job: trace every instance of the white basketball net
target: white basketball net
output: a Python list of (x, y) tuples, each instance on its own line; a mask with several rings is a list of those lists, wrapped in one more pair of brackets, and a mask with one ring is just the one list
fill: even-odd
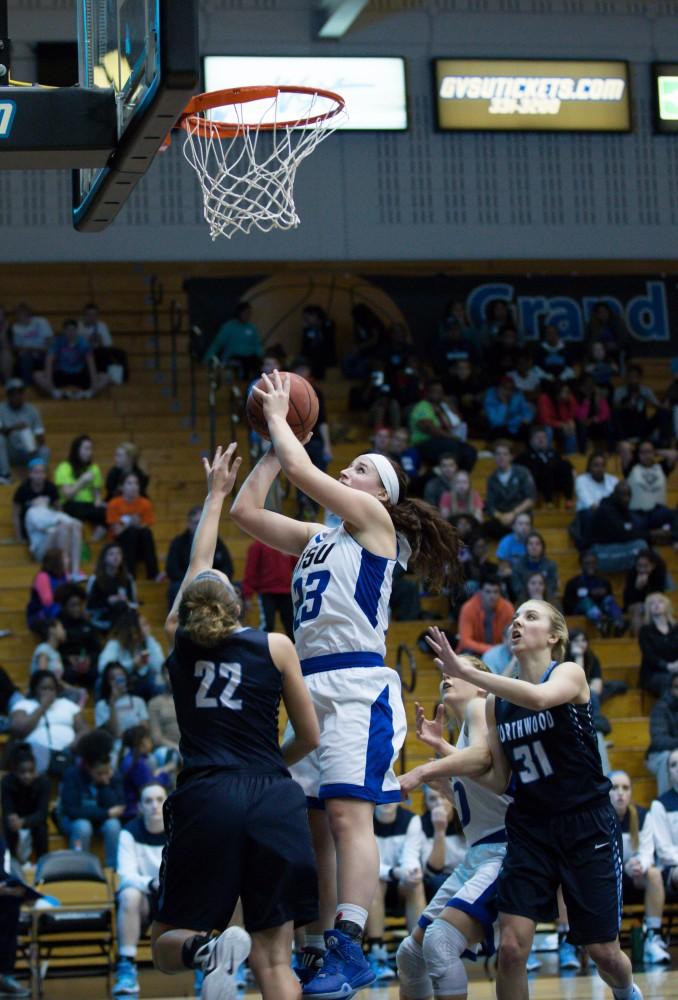
[[(345, 111), (332, 115), (336, 106), (323, 96), (280, 93), (275, 97), (218, 108), (188, 118), (182, 125), (187, 133), (183, 146), (184, 156), (197, 174), (203, 194), (204, 214), (213, 241), (222, 236), (230, 238), (237, 232), (248, 234), (254, 227), (266, 233), (273, 229), (290, 230), (301, 223), (295, 207), (293, 189), (297, 168), (347, 117)], [(219, 131), (219, 122), (238, 124), (237, 134), (224, 138)], [(321, 116), (319, 121), (308, 125), (305, 119)], [(264, 124), (274, 124), (273, 128), (263, 129)]]

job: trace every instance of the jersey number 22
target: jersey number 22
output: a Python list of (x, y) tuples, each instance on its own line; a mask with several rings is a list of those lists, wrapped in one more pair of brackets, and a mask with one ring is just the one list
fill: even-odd
[[(242, 710), (242, 700), (233, 697), (241, 682), (242, 671), (240, 663), (219, 663), (218, 665), (208, 661), (196, 661), (194, 671), (194, 676), (202, 679), (196, 694), (196, 708), (215, 708), (220, 706), (236, 711)], [(209, 694), (213, 687), (216, 677), (226, 678), (226, 683), (217, 697)]]

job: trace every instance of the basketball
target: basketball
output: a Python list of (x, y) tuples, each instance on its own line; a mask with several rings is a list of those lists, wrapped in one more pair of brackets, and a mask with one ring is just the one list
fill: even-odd
[[(288, 424), (297, 438), (302, 441), (314, 427), (318, 418), (319, 404), (317, 395), (312, 385), (305, 379), (297, 374), (281, 372), (281, 376), (287, 375), (290, 380), (290, 386), (289, 407), (287, 417)], [(251, 389), (246, 402), (246, 415), (251, 428), (265, 439), (269, 440), (268, 428), (261, 403)], [(260, 379), (253, 388), (264, 388), (264, 382)]]

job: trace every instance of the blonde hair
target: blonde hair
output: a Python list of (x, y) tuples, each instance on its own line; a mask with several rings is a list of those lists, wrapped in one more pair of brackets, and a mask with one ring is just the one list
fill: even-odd
[(548, 613), (550, 620), (551, 629), (558, 637), (557, 641), (552, 647), (552, 656), (555, 661), (559, 663), (563, 661), (569, 641), (569, 632), (564, 615), (555, 607), (547, 601), (536, 599), (529, 599), (529, 601), (523, 602), (538, 605)]
[(232, 586), (214, 574), (203, 573), (199, 575), (184, 589), (178, 611), (178, 623), (199, 646), (215, 646), (235, 630), (239, 623), (240, 606)]
[(135, 443), (126, 441), (119, 444), (118, 447), (125, 452), (132, 465), (136, 464), (139, 457), (139, 449)]
[(491, 673), (490, 669), (484, 661), (480, 658), (471, 654), (464, 653), (461, 657), (463, 659), (473, 667), (483, 672)]
[(668, 621), (671, 625), (675, 624), (675, 620), (671, 602), (667, 595), (659, 591), (648, 594), (644, 602), (644, 609), (643, 618), (644, 624), (651, 624), (652, 618), (650, 611), (650, 602), (655, 598), (660, 597), (663, 599), (665, 607), (665, 613)]

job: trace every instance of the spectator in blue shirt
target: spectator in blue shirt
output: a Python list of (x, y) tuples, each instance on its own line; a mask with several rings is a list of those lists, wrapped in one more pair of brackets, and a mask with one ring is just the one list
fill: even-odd
[(496, 551), (496, 558), (513, 564), (527, 553), (526, 540), (532, 528), (533, 520), (531, 513), (525, 511), (516, 515), (512, 524), (512, 531), (502, 537)]
[(260, 371), (263, 354), (263, 347), (260, 333), (256, 325), (251, 322), (252, 306), (247, 302), (240, 302), (235, 309), (234, 316), (222, 325), (203, 358), (205, 364), (216, 356), (222, 364), (233, 363), (241, 365), (244, 378), (251, 378)]
[(62, 833), (69, 838), (69, 848), (88, 851), (94, 830), (103, 836), (106, 866), (113, 868), (116, 864), (118, 840), (121, 828), (121, 818), (125, 810), (125, 800), (122, 779), (113, 769), (110, 758), (113, 747), (113, 738), (102, 730), (94, 730), (80, 739), (77, 750), (80, 760), (65, 771), (60, 791), (58, 813), (59, 827)]
[(37, 386), (53, 398), (89, 398), (94, 395), (108, 384), (108, 375), (97, 373), (92, 351), (88, 340), (79, 334), (77, 320), (69, 319), (63, 323), (62, 332), (54, 339), (49, 348), (43, 372), (35, 372), (34, 379)]
[(522, 392), (516, 390), (513, 380), (508, 376), (504, 376), (498, 385), (489, 389), (484, 398), (484, 411), (491, 437), (506, 436), (513, 438), (519, 438), (524, 437), (526, 431), (534, 416), (534, 409), (526, 400)]

